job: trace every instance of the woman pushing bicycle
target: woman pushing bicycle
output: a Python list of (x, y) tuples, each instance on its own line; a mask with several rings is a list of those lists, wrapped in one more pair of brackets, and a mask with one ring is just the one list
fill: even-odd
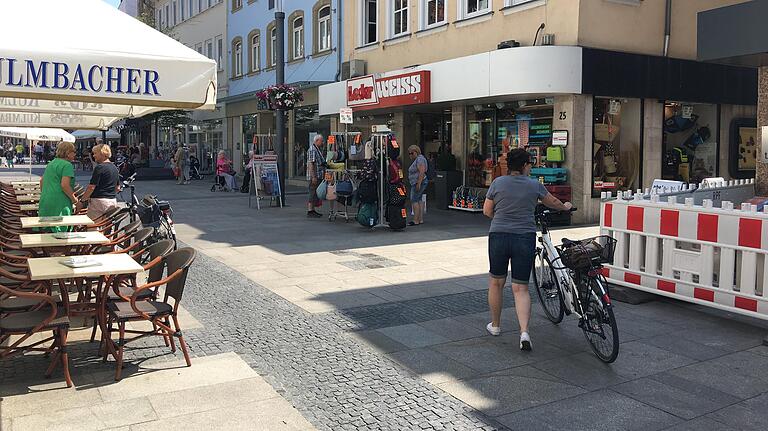
[(542, 184), (529, 176), (532, 165), (529, 152), (522, 149), (516, 149), (509, 152), (507, 156), (508, 174), (495, 179), (489, 188), (483, 208), (483, 213), (492, 220), (490, 229), (488, 246), (490, 270), (488, 301), (491, 314), (491, 321), (486, 328), (491, 335), (498, 336), (501, 332), (500, 324), (504, 287), (511, 261), (511, 278), (516, 312), (520, 326), (520, 350), (530, 351), (532, 347), (528, 326), (531, 310), (531, 301), (528, 287), (536, 251), (536, 234), (535, 209), (539, 202), (553, 210), (568, 211), (573, 207), (571, 203), (564, 203), (550, 194)]

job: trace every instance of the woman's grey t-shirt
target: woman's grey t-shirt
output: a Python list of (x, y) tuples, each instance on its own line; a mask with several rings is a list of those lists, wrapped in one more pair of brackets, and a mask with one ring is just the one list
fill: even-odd
[(515, 176), (505, 175), (495, 179), (488, 190), (487, 198), (494, 201), (494, 214), (489, 232), (520, 233), (527, 233), (536, 232), (536, 227), (534, 213), (538, 201), (549, 193), (544, 185), (532, 178), (520, 175)]
[(418, 168), (420, 165), (425, 167), (425, 179), (426, 177), (426, 170), (428, 167), (428, 160), (422, 155), (420, 153), (410, 166), (408, 171), (409, 183), (413, 185), (417, 184), (419, 176), (419, 172)]

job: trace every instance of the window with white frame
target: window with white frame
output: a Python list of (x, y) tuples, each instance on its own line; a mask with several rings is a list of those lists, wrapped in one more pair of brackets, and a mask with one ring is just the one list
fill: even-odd
[(238, 39), (234, 43), (233, 50), (234, 64), (233, 76), (237, 77), (242, 76), (243, 72), (242, 66), (243, 64), (242, 41)]
[(168, 28), (170, 25), (170, 7), (167, 3), (165, 6), (165, 28)]
[(174, 26), (177, 25), (178, 20), (177, 22), (178, 17), (177, 12), (177, 3), (175, 0), (172, 4), (172, 12), (173, 24)]
[(182, 23), (186, 18), (185, 11), (185, 1), (183, 0), (180, 1), (180, 7), (181, 19)]
[(378, 0), (361, 0), (362, 7), (361, 8), (362, 15), (361, 13), (362, 22), (361, 41), (363, 45), (371, 44), (378, 41)]
[(292, 27), (292, 40), (293, 44), (292, 51), (292, 58), (294, 60), (303, 58), (304, 54), (304, 32), (303, 17), (298, 17), (293, 20)]
[[(232, 0), (232, 7), (233, 11), (238, 9), (242, 8), (242, 0)], [(208, 0), (208, 6), (210, 7), (213, 5), (212, 4), (211, 0)]]
[(250, 62), (251, 72), (255, 72), (259, 71), (260, 67), (260, 36), (258, 33), (251, 36), (250, 42), (251, 46), (250, 51)]
[(160, 7), (157, 11), (156, 20), (155, 25), (158, 30), (162, 29), (162, 10)]
[(194, 10), (193, 8), (194, 4), (194, 0), (188, 0), (188, 8), (189, 18), (192, 18), (194, 15)]
[(198, 13), (202, 12), (204, 7), (203, 0), (197, 0), (197, 13)]
[(223, 36), (217, 36), (215, 40), (216, 59), (217, 64), (219, 72), (223, 70), (223, 59), (224, 55), (223, 44)]
[(505, 0), (505, 6), (508, 7), (520, 5), (522, 4), (531, 2), (537, 0)]
[(492, 5), (492, 0), (459, 0), (460, 11), (459, 12), (460, 19), (472, 18), (472, 17), (484, 14), (491, 11)]
[(214, 44), (212, 39), (209, 39), (205, 41), (206, 51), (205, 55), (210, 59), (214, 59)]
[(443, 24), (446, 22), (446, 9), (445, 0), (422, 0), (422, 28), (429, 28)]
[(276, 28), (272, 28), (270, 31), (270, 63), (269, 61), (270, 66), (275, 66), (276, 64), (276, 53), (277, 41)]
[(203, 44), (201, 43), (199, 43), (195, 45), (195, 49), (198, 53), (202, 55), (203, 53)]
[(317, 24), (318, 38), (318, 44), (317, 46), (318, 52), (326, 51), (331, 49), (331, 10), (330, 6), (324, 6), (318, 12)]
[(409, 7), (408, 0), (390, 0), (392, 16), (391, 19), (391, 35), (396, 36), (404, 34), (408, 32), (408, 11)]

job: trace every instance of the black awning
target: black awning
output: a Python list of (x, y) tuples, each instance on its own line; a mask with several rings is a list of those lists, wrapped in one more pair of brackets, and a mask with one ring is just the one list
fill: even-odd
[(652, 98), (662, 100), (675, 100), (693, 102), (750, 105), (757, 105), (757, 68), (734, 66), (663, 57), (620, 52), (588, 48), (583, 48), (582, 93), (599, 96), (641, 98)]

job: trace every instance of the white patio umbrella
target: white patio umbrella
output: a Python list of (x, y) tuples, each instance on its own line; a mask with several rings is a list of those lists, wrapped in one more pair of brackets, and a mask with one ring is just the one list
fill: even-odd
[(4, 17), (0, 31), (0, 125), (49, 126), (84, 129), (106, 129), (117, 120), (126, 117), (137, 117), (165, 109), (214, 109), (216, 101), (216, 63), (182, 44), (99, 0), (3, 0), (0, 4), (0, 16)]
[(41, 141), (50, 142), (68, 142), (75, 143), (76, 137), (62, 129), (50, 128), (31, 128), (9, 127), (0, 127), (0, 136), (25, 139), (28, 141), (29, 153), (30, 158), (29, 165), (29, 175), (31, 181), (32, 169), (32, 147), (31, 142), (37, 142)]
[[(102, 133), (98, 131), (94, 130), (76, 130), (71, 133), (77, 140), (83, 140), (100, 138), (102, 137)], [(109, 139), (118, 139), (122, 136), (117, 132), (111, 129), (106, 131), (106, 137)]]

